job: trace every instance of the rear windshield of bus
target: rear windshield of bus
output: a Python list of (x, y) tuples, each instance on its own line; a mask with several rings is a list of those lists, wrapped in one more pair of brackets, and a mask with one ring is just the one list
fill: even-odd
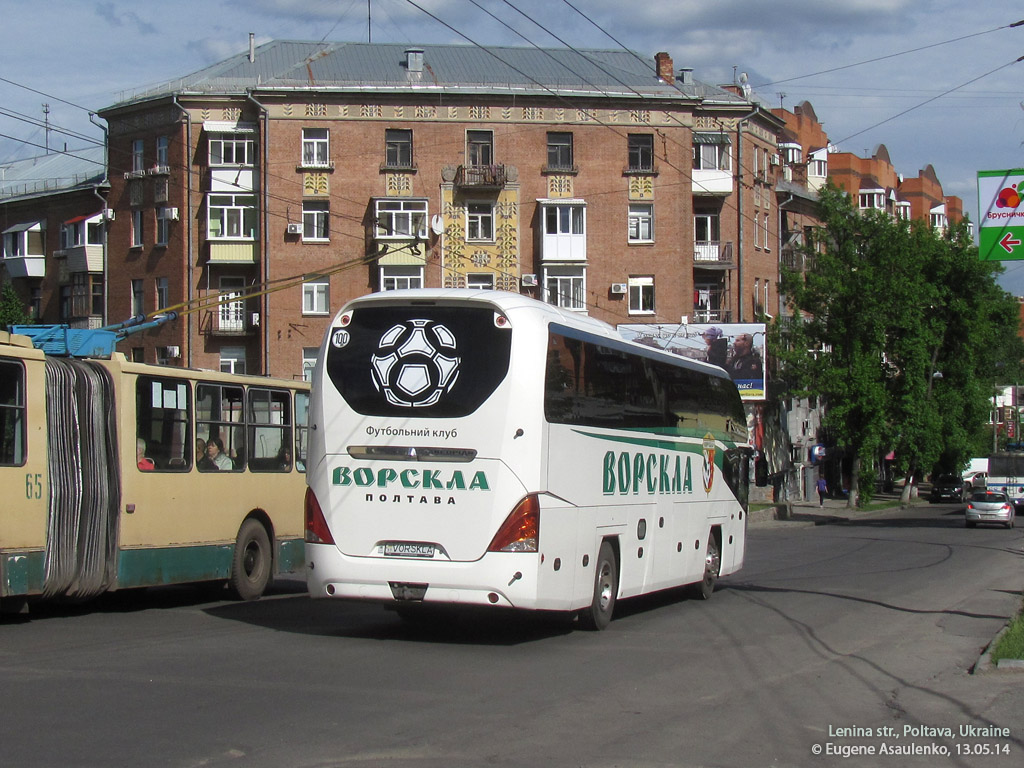
[(497, 326), (493, 307), (461, 306), (357, 306), (351, 313), (351, 320), (345, 327), (332, 329), (326, 355), (326, 371), (333, 385), (351, 408), (361, 415), (436, 418), (454, 418), (466, 416), (477, 410), (497, 388), (508, 374), (511, 346), (511, 328)]

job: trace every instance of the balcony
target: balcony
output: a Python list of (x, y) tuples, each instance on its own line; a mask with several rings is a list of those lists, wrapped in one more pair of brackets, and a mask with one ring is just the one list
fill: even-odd
[(481, 190), (499, 190), (505, 187), (507, 180), (506, 165), (493, 165), (470, 166), (458, 166), (456, 173), (454, 183), (457, 187)]
[(694, 245), (694, 265), (701, 268), (718, 269), (729, 269), (734, 267), (733, 242), (709, 241), (696, 241)]
[(45, 274), (45, 257), (42, 255), (29, 255), (25, 256), (8, 256), (1, 261), (6, 268), (9, 278), (42, 278)]
[(712, 309), (705, 307), (698, 307), (694, 309), (690, 322), (695, 323), (728, 323), (732, 322), (732, 314), (731, 310), (725, 309)]

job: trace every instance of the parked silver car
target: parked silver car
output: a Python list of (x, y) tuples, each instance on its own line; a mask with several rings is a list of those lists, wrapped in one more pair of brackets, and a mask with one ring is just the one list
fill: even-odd
[(966, 526), (971, 528), (980, 523), (997, 523), (1002, 524), (1009, 528), (1013, 528), (1015, 523), (1015, 506), (1005, 492), (978, 490), (971, 495), (965, 511)]

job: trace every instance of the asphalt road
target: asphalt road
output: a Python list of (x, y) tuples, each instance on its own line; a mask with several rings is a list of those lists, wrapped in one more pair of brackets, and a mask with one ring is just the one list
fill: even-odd
[[(576, 632), (566, 622), (500, 615), (409, 625), (378, 607), (308, 600), (299, 581), (281, 580), (271, 596), (255, 603), (231, 603), (203, 588), (171, 588), (112, 594), (84, 607), (41, 607), (30, 619), (0, 623), (0, 757), (4, 766), (293, 767), (590, 766), (1017, 766), (1024, 755), (1024, 673), (969, 674), (980, 653), (1018, 605), (1024, 581), (1022, 529), (965, 529), (957, 506), (926, 506), (824, 527), (781, 523), (751, 528), (746, 567), (703, 603), (672, 593), (622, 603), (607, 632)], [(1009, 734), (961, 736), (961, 727), (1008, 727)], [(910, 756), (877, 750), (948, 749), (948, 754)], [(875, 755), (841, 755), (873, 749)]]

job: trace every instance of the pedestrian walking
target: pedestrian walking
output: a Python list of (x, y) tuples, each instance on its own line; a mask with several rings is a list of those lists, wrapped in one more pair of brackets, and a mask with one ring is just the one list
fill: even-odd
[(819, 476), (816, 484), (816, 488), (819, 496), (819, 506), (823, 507), (825, 498), (828, 492), (827, 482), (823, 476)]

